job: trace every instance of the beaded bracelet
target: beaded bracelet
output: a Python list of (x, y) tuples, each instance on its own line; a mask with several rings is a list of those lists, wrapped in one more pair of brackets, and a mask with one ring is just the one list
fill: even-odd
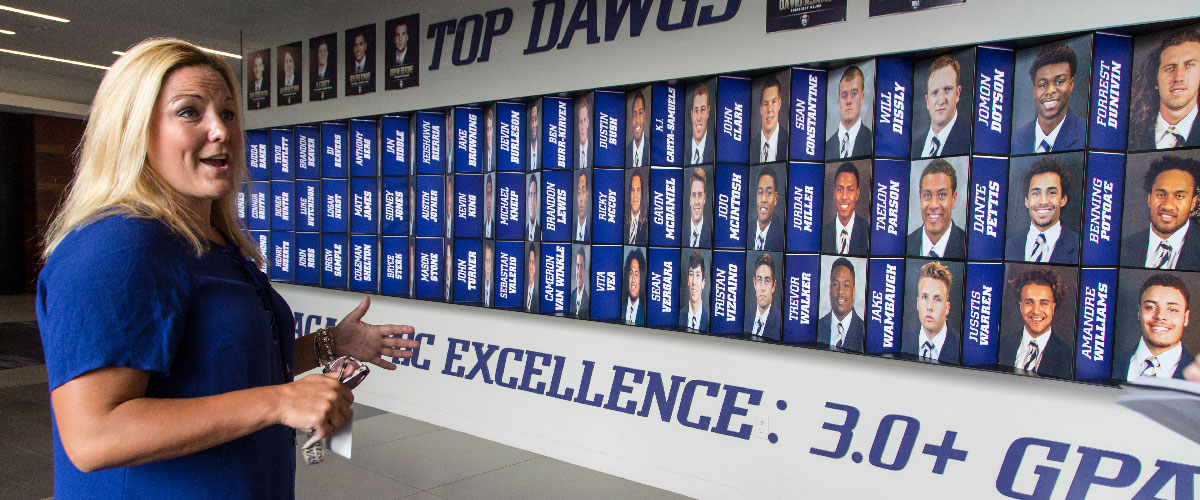
[(314, 342), (316, 357), (319, 363), (328, 369), (336, 358), (334, 354), (335, 350), (330, 328), (326, 327), (315, 332), (315, 342)]

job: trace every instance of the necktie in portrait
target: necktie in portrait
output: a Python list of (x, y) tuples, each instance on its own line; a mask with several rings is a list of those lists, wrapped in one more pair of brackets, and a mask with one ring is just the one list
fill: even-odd
[(1165, 241), (1161, 241), (1157, 248), (1157, 256), (1154, 264), (1151, 268), (1162, 269), (1170, 269), (1169, 263), (1172, 256), (1172, 246)]
[(1152, 355), (1146, 358), (1144, 361), (1145, 366), (1140, 376), (1146, 376), (1153, 377), (1157, 376), (1158, 369), (1161, 365), (1157, 357)]
[(932, 138), (930, 147), (925, 156), (930, 157), (937, 155), (940, 149), (941, 142), (937, 136)]
[(1041, 262), (1043, 259), (1043, 255), (1046, 244), (1046, 239), (1044, 233), (1039, 233), (1035, 239), (1034, 248), (1033, 248), (1029, 257), (1029, 261), (1034, 262)]
[(1027, 371), (1035, 370), (1038, 364), (1037, 361), (1040, 349), (1035, 341), (1031, 340), (1028, 345), (1028, 350), (1021, 368)]

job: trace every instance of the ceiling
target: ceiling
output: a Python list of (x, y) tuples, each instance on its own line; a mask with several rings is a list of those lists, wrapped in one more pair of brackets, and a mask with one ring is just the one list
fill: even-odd
[[(0, 48), (28, 52), (107, 66), (115, 60), (112, 50), (123, 50), (143, 39), (155, 36), (170, 36), (183, 38), (207, 47), (237, 54), (241, 52), (240, 32), (245, 20), (273, 9), (273, 1), (248, 2), (229, 0), (200, 1), (156, 0), (0, 0), (0, 4), (69, 19), (69, 24), (0, 10), (0, 29), (15, 31), (16, 35), (0, 35)], [(104, 70), (0, 53), (0, 93), (87, 104), (104, 74)], [(240, 64), (234, 59), (231, 63), (240, 73)]]

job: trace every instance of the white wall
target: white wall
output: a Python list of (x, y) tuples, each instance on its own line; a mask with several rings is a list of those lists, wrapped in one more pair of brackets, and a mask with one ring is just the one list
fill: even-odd
[[(1086, 447), (1116, 452), (1101, 462), (1098, 475), (1113, 477), (1119, 468), (1140, 465), (1124, 489), (1092, 486), (1088, 498), (1129, 498), (1159, 471), (1158, 460), (1200, 464), (1200, 447), (1112, 402), (1117, 390), (1080, 384), (677, 333), (377, 296), (367, 321), (409, 323), (436, 339), (420, 352), (430, 369), (377, 370), (356, 393), (360, 402), (649, 484), (701, 498), (882, 498), (920, 495), (935, 498), (991, 498), (1013, 478), (1015, 492), (1033, 492), (1043, 466), (1064, 471), (1040, 477), (1062, 499), (1077, 475)], [(246, 27), (244, 49), (257, 50), (370, 23), (382, 24), (384, 20), (419, 11), (424, 31), (434, 22), (509, 5), (516, 11), (509, 34), (495, 40), (490, 62), (454, 67), (445, 53), (440, 71), (428, 71), (433, 46), (423, 39), (421, 87), (373, 94), (247, 113), (249, 129), (589, 88), (1019, 38), (1173, 19), (1200, 13), (1195, 1), (969, 1), (964, 5), (868, 20), (866, 2), (851, 1), (847, 23), (765, 35), (763, 3), (744, 0), (734, 21), (663, 34), (653, 26), (653, 12), (641, 37), (630, 39), (625, 27), (615, 41), (588, 46), (578, 36), (570, 49), (524, 56), (533, 10), (529, 2), (421, 2), (362, 2), (351, 11), (300, 9)], [(665, 423), (655, 410), (646, 418), (444, 374), (450, 338), (564, 356), (563, 381), (578, 389), (585, 359), (594, 363), (590, 392), (609, 393), (616, 365), (761, 391), (763, 401), (752, 405), (744, 395), (733, 403), (749, 414), (732, 418), (732, 426), (754, 425), (755, 437), (742, 439), (680, 425), (677, 412)], [(868, 456), (879, 425), (888, 413), (917, 419), (921, 425), (907, 467), (895, 472), (851, 459), (854, 451)], [(356, 304), (357, 294), (279, 285), (294, 309), (302, 315), (339, 318)], [(833, 450), (838, 434), (821, 426), (843, 423), (845, 413), (825, 407), (828, 402), (856, 407), (862, 414), (844, 459), (830, 459), (811, 453), (811, 448)], [(1026, 437), (1062, 442), (1069, 451), (1058, 461), (1045, 448), (1031, 447), (1017, 469), (1001, 475), (1005, 455)], [(923, 453), (927, 444), (940, 444), (947, 430), (957, 432), (956, 448), (969, 452), (965, 461), (950, 461), (943, 474), (932, 474), (934, 457)], [(689, 407), (695, 415), (716, 417), (722, 402), (701, 392)], [(882, 452), (886, 463), (894, 456), (904, 424), (898, 424)], [(641, 403), (645, 380), (623, 400)], [(550, 382), (550, 374), (531, 375), (531, 382)], [(473, 349), (458, 364), (471, 368)], [(770, 432), (779, 438), (774, 445), (764, 436)], [(496, 354), (487, 365), (496, 370)]]

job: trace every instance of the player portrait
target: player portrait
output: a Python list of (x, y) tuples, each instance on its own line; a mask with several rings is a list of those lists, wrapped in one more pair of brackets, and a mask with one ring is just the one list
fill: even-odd
[(571, 285), (568, 311), (571, 318), (588, 319), (590, 315), (590, 269), (589, 265), (591, 246), (586, 244), (573, 244), (572, 248), (571, 273), (570, 281)]
[(497, 135), (496, 116), (497, 103), (492, 103), (486, 106), (484, 113), (484, 155), (485, 161), (484, 168), (484, 172), (492, 172), (496, 170), (497, 151), (496, 144)]
[(645, 168), (634, 168), (626, 171), (625, 188), (625, 218), (623, 242), (628, 245), (646, 246), (648, 234), (649, 175), (649, 170)]
[(1011, 263), (1005, 265), (1005, 281), (998, 348), (998, 365), (1026, 375), (1034, 373), (1067, 379), (1073, 378), (1075, 334), (1079, 293), (1079, 269), (1072, 267)]
[(788, 141), (790, 98), (790, 70), (755, 78), (752, 83), (751, 130), (751, 153), (752, 163), (767, 163), (787, 160)]
[(698, 165), (684, 169), (684, 177), (686, 213), (686, 220), (682, 228), (685, 239), (683, 245), (694, 248), (711, 248), (713, 235), (713, 166)]
[(822, 200), (821, 252), (829, 254), (861, 256), (868, 255), (871, 213), (870, 208), (872, 185), (872, 164), (870, 160), (836, 160), (825, 164), (824, 188)]
[(714, 126), (716, 114), (712, 112), (716, 102), (716, 79), (710, 79), (693, 84), (687, 88), (687, 111), (684, 116), (685, 124), (685, 159), (684, 164), (688, 166), (711, 164), (715, 157), (715, 141)]
[(248, 109), (263, 109), (271, 106), (271, 73), (270, 48), (248, 53), (245, 59), (247, 63), (249, 77), (247, 81), (247, 93)]
[(585, 168), (576, 170), (573, 174), (575, 213), (572, 222), (572, 241), (578, 243), (588, 243), (591, 239), (591, 196), (592, 192), (591, 169)]
[(455, 178), (454, 174), (446, 174), (444, 177), (445, 189), (443, 199), (443, 215), (445, 230), (444, 234), (448, 237), (453, 236), (454, 221), (456, 218), (455, 210), (456, 206), (454, 201), (456, 197), (455, 188)]
[(444, 246), (442, 283), (443, 285), (443, 300), (448, 303), (453, 301), (454, 280), (455, 281), (453, 272), (454, 256), (453, 249), (454, 239), (450, 237), (441, 238)]
[(647, 306), (645, 291), (648, 273), (645, 249), (627, 245), (624, 249), (624, 262), (623, 266), (620, 315), (622, 322), (629, 325), (644, 325)]
[(975, 68), (974, 49), (969, 49), (921, 61), (914, 64), (913, 84), (914, 96), (912, 106), (913, 127), (911, 153), (912, 159), (965, 155), (970, 153), (973, 124), (972, 108), (974, 92)]
[(390, 90), (419, 86), (420, 58), (420, 52), (419, 48), (421, 37), (419, 13), (406, 16), (385, 21), (384, 39), (384, 57), (386, 72), (385, 79), (385, 89)]
[(711, 317), (710, 305), (708, 301), (711, 293), (711, 285), (710, 276), (712, 251), (707, 249), (691, 248), (683, 248), (681, 252), (679, 269), (685, 270), (681, 281), (679, 303), (680, 312), (679, 325), (691, 331), (708, 332)]
[(783, 254), (778, 252), (754, 251), (746, 251), (746, 278), (743, 320), (744, 324), (743, 330), (754, 337), (781, 341), (781, 317), (783, 287), (781, 283), (784, 275)]
[(826, 127), (827, 139), (825, 149), (825, 160), (843, 159), (870, 156), (873, 152), (873, 132), (870, 125), (873, 121), (873, 108), (875, 72), (875, 60), (868, 60), (832, 70), (828, 73)]
[(1197, 181), (1200, 177), (1200, 150), (1156, 151), (1132, 154), (1127, 157), (1125, 188), (1122, 219), (1121, 266), (1158, 269), (1200, 270), (1200, 228), (1194, 225), (1200, 205)]
[(1180, 379), (1184, 368), (1195, 359), (1196, 353), (1200, 351), (1200, 336), (1197, 332), (1197, 324), (1191, 321), (1192, 302), (1200, 288), (1200, 275), (1188, 272), (1166, 272), (1159, 270), (1122, 269), (1120, 272), (1116, 314), (1111, 315), (1115, 324), (1112, 379), (1131, 381), (1143, 377), (1173, 378)]
[(527, 241), (541, 241), (541, 230), (540, 217), (542, 212), (540, 204), (540, 174), (535, 172), (526, 175), (526, 220), (525, 225), (526, 229), (525, 233)]
[(495, 291), (494, 293), (495, 283), (494, 273), (495, 271), (495, 241), (485, 239), (482, 243), (482, 278), (481, 306), (489, 308), (494, 306)]
[(528, 171), (536, 171), (540, 169), (540, 155), (539, 157), (541, 142), (540, 138), (541, 128), (541, 118), (540, 114), (541, 103), (541, 99), (535, 99), (528, 105), (527, 112), (529, 129), (527, 134), (528, 138), (527, 142), (529, 154), (529, 160)]
[(309, 73), (310, 77), (309, 96), (309, 101), (316, 101), (337, 98), (337, 91), (338, 39), (336, 33), (325, 35), (309, 39)]
[(288, 44), (279, 46), (277, 50), (278, 57), (277, 68), (278, 79), (277, 84), (278, 105), (282, 106), (302, 103), (302, 88), (303, 74), (301, 62), (301, 41)]
[(639, 168), (648, 165), (650, 156), (649, 141), (650, 133), (648, 129), (652, 86), (647, 86), (642, 88), (631, 91), (626, 94), (626, 137), (629, 138), (626, 145), (626, 168)]
[(832, 349), (860, 352), (864, 350), (867, 280), (867, 258), (821, 255), (821, 280), (819, 293), (817, 342)]
[(1085, 149), (1087, 125), (1083, 117), (1089, 116), (1092, 53), (1091, 46), (1091, 34), (1079, 37), (1029, 48), (1016, 52), (1014, 79), (1013, 133), (1011, 139), (1011, 155), (1057, 152)]
[(371, 24), (345, 31), (345, 61), (345, 82), (347, 95), (358, 95), (375, 92), (375, 24)]
[(524, 272), (525, 276), (523, 298), (523, 310), (527, 312), (538, 313), (540, 309), (540, 298), (538, 293), (540, 280), (540, 267), (539, 263), (540, 245), (538, 242), (527, 242), (525, 245), (525, 268)]
[(1072, 152), (1037, 156), (1015, 157), (1010, 161), (1007, 208), (1007, 225), (1005, 245), (1005, 260), (1014, 261), (1076, 265), (1079, 261), (1084, 171), (1086, 152)]
[(909, 234), (906, 239), (906, 255), (939, 259), (966, 259), (966, 236), (964, 225), (967, 215), (968, 195), (965, 191), (969, 174), (969, 157), (961, 156), (911, 162), (910, 193), (908, 215)]
[(788, 188), (786, 163), (776, 163), (751, 167), (749, 171), (749, 200), (753, 209), (747, 229), (747, 250), (755, 250), (776, 252), (784, 250), (786, 226), (788, 219)]
[(592, 166), (592, 159), (594, 154), (592, 126), (593, 109), (591, 93), (580, 96), (574, 99), (575, 113), (575, 126), (572, 131), (575, 135), (574, 147), (575, 169), (586, 169)]
[(1134, 72), (1127, 145), (1130, 151), (1171, 149), (1200, 146), (1200, 126), (1197, 121), (1197, 95), (1200, 88), (1200, 25), (1135, 38), (1133, 62)]
[(965, 275), (965, 263), (959, 262), (915, 258), (905, 260), (905, 289), (902, 329), (901, 352), (912, 356), (921, 361), (945, 364), (960, 364), (962, 349), (962, 306)]
[(484, 238), (494, 238), (495, 233), (496, 213), (496, 185), (495, 181), (496, 175), (494, 172), (484, 175), (483, 202), (482, 206), (483, 218), (483, 234)]

